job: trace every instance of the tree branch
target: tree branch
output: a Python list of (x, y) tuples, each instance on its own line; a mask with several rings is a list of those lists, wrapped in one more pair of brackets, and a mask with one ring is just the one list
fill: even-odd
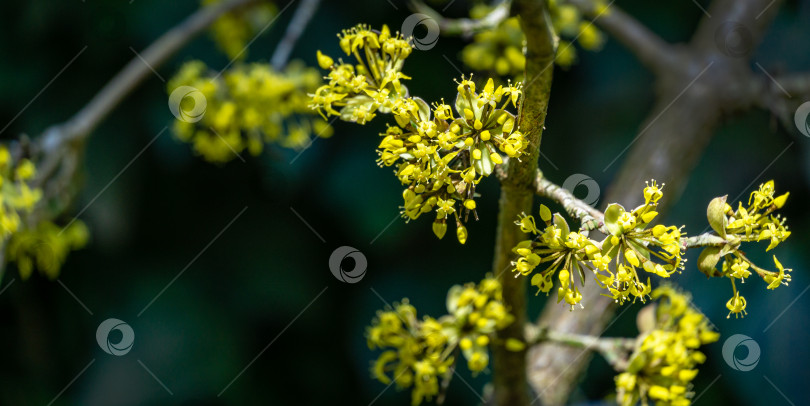
[[(604, 213), (576, 197), (569, 191), (543, 177), (542, 172), (538, 169), (534, 184), (534, 191), (538, 196), (547, 198), (556, 202), (562, 206), (570, 216), (579, 220), (583, 229), (590, 230), (597, 229), (604, 234), (609, 233), (604, 226)], [(684, 249), (713, 246), (720, 247), (729, 242), (715, 233), (705, 233), (684, 239), (682, 245)], [(510, 161), (505, 157), (503, 166), (496, 168), (496, 176), (503, 181), (507, 176), (506, 171), (503, 167), (508, 168)], [(585, 226), (589, 223), (594, 226)]]
[(69, 191), (71, 182), (79, 166), (79, 159), (84, 141), (99, 124), (117, 105), (152, 74), (152, 69), (157, 69), (173, 55), (225, 13), (254, 4), (258, 0), (227, 0), (216, 5), (200, 8), (182, 22), (161, 36), (131, 61), (119, 72), (78, 112), (66, 122), (49, 127), (30, 147), (30, 154), (39, 160), (37, 177), (32, 182), (33, 186), (43, 188), (44, 195), (42, 201), (49, 204), (39, 206), (29, 217), (34, 221), (51, 218), (54, 214), (48, 213), (52, 199), (67, 195), (56, 208), (58, 212), (67, 206), (72, 195)]
[(42, 153), (47, 155), (69, 143), (75, 143), (83, 141), (110, 112), (128, 95), (147, 78), (152, 74), (152, 69), (156, 69), (197, 35), (208, 27), (220, 16), (230, 11), (256, 2), (258, 0), (227, 0), (214, 6), (201, 8), (181, 23), (164, 34), (131, 61), (98, 92), (88, 104), (66, 122), (47, 128), (38, 142)]
[[(524, 280), (515, 278), (507, 271), (512, 265), (512, 248), (525, 237), (513, 223), (519, 214), (531, 210), (533, 199), (531, 188), (536, 174), (540, 143), (550, 96), (555, 51), (553, 34), (544, 0), (514, 0), (511, 13), (519, 16), (521, 25), (527, 39), (525, 78), (533, 78), (524, 85), (522, 105), (518, 119), (518, 127), (528, 140), (527, 155), (509, 165), (507, 176), (502, 182), (493, 270), (503, 287), (503, 299), (516, 320), (507, 328), (498, 332), (498, 337), (501, 342), (511, 339), (524, 340), (524, 326), (526, 322), (526, 285)], [(525, 406), (529, 404), (526, 371), (526, 350), (511, 351), (503, 346), (494, 346), (493, 351), (493, 370), (494, 404), (501, 406)]]
[(601, 354), (605, 359), (615, 370), (620, 371), (626, 370), (629, 356), (634, 350), (637, 340), (636, 338), (613, 337), (602, 337), (589, 335), (560, 332), (537, 326), (531, 324), (526, 326), (526, 332), (527, 342), (531, 345), (543, 343), (551, 343), (586, 350), (594, 350)]
[(810, 94), (810, 72), (800, 72), (802, 73), (789, 74), (781, 76), (776, 76), (775, 81), (792, 97), (797, 97), (805, 100)]
[[(746, 62), (752, 55), (777, 13), (783, 0), (713, 0), (707, 12), (716, 18), (703, 18), (688, 46), (694, 51), (703, 54), (714, 54), (716, 58), (729, 59)], [(742, 34), (741, 40), (751, 42), (740, 44), (747, 48), (739, 49), (747, 51), (736, 55), (727, 55), (718, 51), (717, 46), (718, 34), (723, 34), (724, 25), (731, 23), (742, 30), (736, 34)]]
[[(550, 199), (560, 204), (570, 216), (579, 220), (581, 224), (581, 229), (589, 231), (594, 229), (598, 229), (604, 233), (607, 233), (603, 221), (604, 216), (602, 212), (589, 205), (583, 201), (577, 198), (569, 191), (543, 177), (542, 171), (537, 170), (533, 184), (532, 189), (536, 195)], [(501, 164), (495, 171), (497, 177), (503, 181), (507, 176), (508, 166), (512, 161), (506, 157), (502, 166)]]
[(604, 30), (621, 43), (629, 50), (645, 65), (653, 71), (659, 73), (679, 67), (683, 68), (683, 62), (679, 59), (676, 49), (633, 17), (627, 14), (615, 5), (611, 5), (606, 11), (600, 11), (592, 0), (569, 0), (568, 2), (578, 8), (583, 14), (592, 19), (594, 23)]
[(287, 63), (290, 55), (298, 40), (317, 10), (321, 0), (302, 0), (295, 13), (289, 23), (283, 37), (277, 46), (271, 58), (270, 63), (276, 70), (281, 70)]
[(509, 17), (509, 13), (511, 2), (510, 0), (503, 1), (496, 6), (485, 16), (479, 19), (461, 18), (458, 19), (446, 18), (429, 6), (420, 0), (412, 0), (408, 4), (413, 11), (424, 14), (435, 20), (438, 24), (442, 35), (449, 36), (458, 35), (464, 37), (470, 37), (478, 32), (492, 29), (496, 27), (503, 21)]
[(810, 72), (781, 75), (777, 75), (772, 79), (763, 74), (751, 81), (750, 98), (753, 104), (762, 109), (770, 112), (788, 129), (794, 130), (794, 114), (799, 105), (810, 98)]
[(600, 211), (573, 196), (571, 192), (557, 185), (542, 177), (542, 173), (538, 172), (534, 185), (535, 193), (540, 196), (548, 198), (555, 201), (563, 206), (569, 215), (580, 220), (583, 229), (586, 230), (598, 229), (604, 233), (608, 232), (604, 227), (604, 214)]

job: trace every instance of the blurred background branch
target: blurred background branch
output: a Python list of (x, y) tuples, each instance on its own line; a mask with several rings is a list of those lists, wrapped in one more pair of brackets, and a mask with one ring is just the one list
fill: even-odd
[(530, 324), (526, 326), (526, 339), (528, 344), (533, 345), (537, 345), (541, 343), (553, 343), (558, 345), (590, 351), (595, 351), (602, 355), (609, 364), (617, 371), (625, 370), (627, 366), (629, 356), (635, 347), (638, 338), (612, 337), (601, 337), (583, 334), (576, 334), (557, 332), (541, 326), (537, 326)]
[(462, 18), (447, 18), (420, 0), (410, 0), (409, 5), (413, 11), (427, 15), (438, 23), (442, 35), (452, 36), (458, 35), (464, 38), (469, 38), (478, 32), (492, 29), (496, 27), (503, 21), (509, 17), (512, 0), (504, 0), (495, 5), (489, 13), (480, 19)]
[[(80, 110), (67, 121), (49, 127), (30, 146), (29, 154), (39, 161), (39, 171), (32, 185), (43, 189), (43, 202), (49, 202), (54, 199), (63, 201), (59, 208), (67, 207), (72, 199), (69, 186), (79, 169), (84, 142), (98, 125), (129, 95), (172, 56), (212, 24), (222, 15), (240, 8), (256, 4), (259, 0), (227, 0), (209, 7), (201, 7), (179, 24), (162, 35), (144, 50), (138, 54), (119, 72)], [(54, 217), (60, 213), (50, 213), (51, 205), (40, 205), (32, 215), (35, 224), (40, 220)]]
[(683, 67), (683, 61), (679, 56), (676, 48), (665, 41), (633, 17), (627, 14), (620, 8), (612, 4), (605, 8), (600, 7), (592, 0), (569, 0), (568, 2), (575, 6), (586, 16), (592, 19), (592, 23), (597, 25), (626, 47), (647, 67), (658, 74), (675, 69), (679, 66)]
[(280, 70), (287, 64), (290, 55), (296, 43), (304, 31), (317, 10), (321, 0), (302, 0), (291, 20), (288, 24), (284, 35), (278, 44), (271, 58), (270, 63), (275, 69)]

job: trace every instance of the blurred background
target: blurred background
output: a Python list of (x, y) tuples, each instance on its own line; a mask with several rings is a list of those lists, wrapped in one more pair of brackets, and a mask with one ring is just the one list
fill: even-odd
[[(167, 131), (82, 214), (93, 235), (88, 248), (71, 254), (57, 282), (37, 275), (22, 283), (14, 267), (8, 269), (0, 296), (0, 405), (296, 404), (410, 404), (410, 395), (370, 379), (369, 364), (377, 355), (367, 349), (363, 332), (379, 308), (407, 296), (422, 314), (443, 315), (446, 290), (454, 284), (480, 280), (492, 263), (498, 191), (494, 178), (481, 182), (480, 221), (472, 223), (466, 247), (452, 239), (435, 240), (427, 218), (406, 225), (398, 216), (402, 190), (388, 168), (377, 168), (375, 148), (386, 119), (363, 127), (337, 121), (333, 138), (316, 140), (304, 153), (271, 146), (262, 156), (218, 166), (204, 162)], [(709, 358), (695, 382), (700, 404), (808, 404), (810, 350), (809, 252), (810, 140), (793, 128), (783, 129), (768, 112), (754, 110), (723, 123), (699, 164), (683, 196), (663, 222), (686, 225), (691, 235), (706, 227), (705, 208), (711, 197), (746, 195), (760, 183), (774, 178), (777, 190), (792, 192), (784, 213), (794, 235), (775, 250), (784, 265), (794, 269), (792, 285), (769, 292), (756, 276), (741, 288), (749, 304), (745, 319), (727, 319), (726, 301), (731, 294), (727, 280), (708, 280), (693, 267), (673, 279), (694, 295), (694, 301), (719, 329), (724, 338), (706, 348)], [(34, 137), (49, 125), (66, 120), (93, 96), (133, 55), (198, 7), (194, 0), (77, 1), (35, 0), (0, 4), (0, 125), (13, 122), (1, 135), (4, 140), (24, 134)], [(610, 37), (601, 52), (579, 52), (579, 63), (555, 76), (540, 165), (547, 177), (560, 184), (573, 173), (586, 173), (606, 189), (620, 165), (603, 168), (634, 138), (654, 99), (653, 76)], [(168, 108), (165, 85), (156, 74), (115, 110), (93, 134), (85, 157), (84, 190), (75, 212), (96, 196), (126, 164), (174, 119)], [(316, 49), (338, 55), (336, 33), (360, 22), (397, 29), (410, 13), (403, 1), (346, 1), (324, 1), (293, 54), (314, 67)], [(772, 73), (810, 71), (810, 1), (787, 1), (754, 59)], [(463, 40), (442, 37), (435, 48), (412, 55), (405, 66), (411, 92), (431, 101), (454, 96), (457, 67), (467, 73), (459, 58)], [(616, 3), (669, 41), (687, 41), (703, 13), (693, 2), (620, 0)], [(368, 271), (361, 283), (347, 284), (333, 278), (326, 263), (334, 248), (346, 245), (358, 248), (368, 259)], [(135, 331), (134, 348), (123, 357), (107, 355), (95, 341), (96, 327), (111, 316), (126, 321)], [(751, 336), (762, 349), (759, 364), (749, 372), (736, 371), (723, 361), (721, 350), (724, 339), (736, 333)], [(599, 403), (613, 392), (613, 373), (597, 356), (572, 399), (572, 404)], [(215, 70), (229, 63), (204, 34), (157, 71), (168, 79), (185, 60), (202, 59)], [(463, 366), (451, 384), (446, 405), (476, 404), (489, 375), (471, 376)], [(268, 60), (292, 13), (286, 11), (251, 48), (249, 60)], [(605, 336), (635, 336), (635, 306), (611, 326)], [(86, 45), (86, 50), (28, 107), (27, 103)], [(748, 254), (756, 263), (771, 264), (764, 244)], [(463, 17), (469, 5), (457, 0), (444, 14)], [(531, 318), (539, 314), (547, 298), (531, 296)]]

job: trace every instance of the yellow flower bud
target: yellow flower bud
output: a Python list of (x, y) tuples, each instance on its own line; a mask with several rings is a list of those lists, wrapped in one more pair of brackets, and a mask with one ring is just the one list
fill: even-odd
[(443, 238), (447, 230), (447, 226), (446, 222), (442, 221), (436, 221), (435, 223), (434, 221), (432, 228), (434, 233), (439, 239)]
[(639, 267), (640, 263), (638, 258), (633, 250), (628, 248), (625, 252), (625, 257), (629, 263), (633, 265), (635, 267)]
[(781, 209), (784, 205), (789, 195), (789, 192), (774, 198), (773, 203), (773, 204), (777, 209)]
[(472, 110), (468, 109), (464, 109), (464, 115), (466, 120), (473, 120), (474, 116), (474, 114)]
[(517, 339), (513, 338), (508, 338), (505, 343), (505, 348), (509, 351), (516, 352), (524, 350), (526, 348), (526, 344), (523, 342)]
[(460, 224), (459, 224), (457, 228), (457, 236), (458, 240), (461, 244), (465, 244), (468, 236), (468, 233), (466, 227)]
[(317, 59), (319, 66), (323, 69), (329, 69), (332, 65), (333, 67), (334, 62), (332, 58), (324, 54), (319, 50), (317, 52)]
[(541, 218), (544, 222), (548, 222), (551, 220), (552, 216), (551, 212), (549, 208), (543, 204), (540, 205), (539, 213)]
[(474, 210), (476, 207), (476, 202), (472, 199), (468, 199), (464, 201), (464, 206), (469, 210)]
[(670, 393), (668, 389), (664, 387), (657, 385), (652, 385), (649, 389), (648, 393), (651, 398), (661, 400), (668, 400)]
[(681, 370), (678, 375), (678, 376), (681, 381), (685, 381), (687, 382), (693, 380), (696, 376), (699, 370), (695, 369), (691, 369), (693, 370)]

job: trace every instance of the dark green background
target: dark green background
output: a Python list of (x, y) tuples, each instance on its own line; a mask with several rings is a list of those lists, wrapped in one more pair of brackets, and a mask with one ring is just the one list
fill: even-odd
[[(54, 404), (113, 405), (156, 404), (367, 404), (386, 387), (369, 378), (368, 365), (374, 356), (365, 346), (364, 329), (382, 303), (409, 297), (422, 314), (441, 315), (446, 291), (452, 284), (478, 280), (491, 268), (498, 188), (493, 178), (481, 183), (480, 221), (471, 225), (468, 245), (432, 237), (429, 218), (406, 224), (397, 218), (401, 189), (390, 168), (377, 168), (374, 149), (386, 119), (364, 127), (338, 122), (334, 138), (318, 141), (293, 162), (298, 152), (272, 147), (262, 156), (217, 167), (193, 156), (188, 147), (164, 133), (82, 216), (94, 234), (89, 248), (71, 255), (60, 279), (93, 313), (89, 314), (61, 285), (38, 276), (22, 283), (12, 266), (2, 284), (12, 284), (0, 298), (0, 405), (48, 404), (92, 360), (96, 359)], [(775, 251), (784, 264), (794, 269), (792, 285), (769, 292), (755, 275), (741, 289), (749, 304), (745, 320), (726, 319), (725, 301), (732, 295), (727, 280), (707, 280), (692, 267), (674, 280), (694, 293), (694, 300), (724, 334), (720, 341), (707, 347), (709, 358), (695, 382), (698, 394), (713, 383), (697, 404), (788, 404), (779, 390), (795, 405), (807, 404), (810, 295), (801, 295), (808, 286), (810, 218), (807, 214), (810, 140), (791, 128), (780, 128), (767, 112), (753, 111), (725, 122), (711, 143), (681, 201), (664, 221), (687, 226), (691, 235), (705, 228), (705, 206), (713, 196), (746, 194), (760, 182), (773, 178), (779, 191), (792, 191), (785, 211), (795, 235)], [(1, 135), (5, 140), (23, 134), (37, 136), (43, 129), (72, 115), (120, 68), (149, 43), (198, 7), (194, 1), (32, 0), (0, 3), (0, 125), (5, 125), (86, 45), (86, 51)], [(580, 62), (568, 71), (557, 70), (542, 151), (551, 160), (539, 162), (547, 177), (559, 183), (575, 172), (592, 176), (604, 189), (619, 166), (601, 171), (635, 136), (654, 99), (652, 76), (616, 42), (610, 39), (601, 53), (580, 53)], [(78, 212), (171, 120), (164, 83), (155, 75), (115, 110), (91, 137), (85, 163), (85, 188), (74, 212)], [(294, 53), (312, 65), (316, 48), (338, 56), (336, 32), (357, 23), (386, 24), (397, 30), (409, 12), (402, 1), (367, 0), (349, 2), (325, 1)], [(810, 3), (788, 1), (754, 59), (771, 72), (810, 71)], [(464, 41), (443, 37), (431, 51), (415, 52), (406, 65), (411, 92), (429, 100), (453, 98), (457, 71), (443, 56), (466, 72), (458, 57)], [(670, 41), (686, 41), (703, 13), (690, 1), (621, 1), (617, 3)], [(368, 259), (368, 273), (359, 284), (342, 284), (331, 275), (326, 264), (332, 250), (343, 245), (357, 247)], [(98, 324), (111, 316), (129, 322), (136, 334), (134, 349), (119, 358), (102, 352), (94, 339)], [(752, 336), (763, 350), (759, 365), (750, 372), (735, 371), (722, 360), (722, 340), (735, 333)], [(601, 358), (596, 360), (571, 402), (597, 402), (612, 392), (612, 374)], [(217, 69), (228, 62), (203, 35), (158, 71), (167, 80), (182, 62), (198, 57)], [(250, 60), (267, 60), (292, 13), (289, 9), (250, 50)], [(247, 205), (248, 209), (138, 318), (137, 314)], [(458, 377), (451, 385), (447, 405), (474, 404), (478, 399)], [(634, 306), (610, 328), (606, 335), (635, 335)], [(375, 403), (409, 405), (409, 394), (390, 388)], [(479, 393), (489, 379), (486, 373), (474, 379), (463, 366), (459, 374)], [(764, 243), (748, 253), (761, 264), (772, 267)], [(271, 345), (220, 398), (217, 394), (272, 341)], [(139, 365), (140, 360), (174, 393), (170, 395)], [(446, 11), (450, 15), (463, 15), (466, 5), (459, 0)], [(291, 212), (293, 207), (327, 242), (323, 242)], [(531, 298), (532, 317), (539, 313), (545, 298)], [(762, 332), (786, 307), (791, 306), (767, 332)], [(305, 312), (299, 313), (326, 288)]]

